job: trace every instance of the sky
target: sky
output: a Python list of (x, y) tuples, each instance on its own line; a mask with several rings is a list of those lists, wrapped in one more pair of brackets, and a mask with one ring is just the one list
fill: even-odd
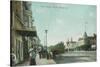
[(87, 35), (92, 36), (94, 32), (95, 34), (96, 32), (96, 6), (94, 5), (87, 5), (71, 4), (64, 4), (50, 3), (32, 2), (32, 14), (33, 18), (35, 21), (34, 20), (34, 25), (35, 25), (37, 30), (37, 34), (39, 37), (41, 41), (41, 44), (46, 45), (44, 44), (45, 40), (45, 30), (48, 30), (47, 36), (47, 40), (48, 46), (57, 44), (57, 43), (62, 41), (65, 42), (71, 39), (72, 37), (73, 39), (73, 40), (77, 41), (80, 36), (81, 38), (83, 34), (86, 30), (87, 34)]

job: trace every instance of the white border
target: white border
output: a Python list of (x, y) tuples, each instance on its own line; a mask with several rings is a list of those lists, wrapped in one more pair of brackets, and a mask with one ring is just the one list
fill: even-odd
[(10, 35), (9, 37), (10, 33), (10, 8), (9, 10), (10, 6), (9, 0), (2, 0), (2, 3), (0, 0), (0, 67), (4, 67), (8, 65), (10, 60), (9, 57), (10, 59)]
[[(10, 11), (10, 8), (9, 10), (10, 6), (10, 0), (0, 0), (0, 67), (5, 67), (9, 66), (10, 56), (10, 35), (9, 37), (10, 33), (10, 13), (9, 15)], [(98, 54), (97, 55), (97, 59), (99, 59), (100, 59), (100, 30), (99, 32), (100, 28), (100, 6), (99, 2), (100, 2), (99, 0), (23, 0), (25, 1), (29, 1), (44, 2), (49, 2), (62, 3), (66, 3), (81, 4), (96, 5), (97, 5), (97, 36), (98, 42), (97, 40), (98, 48), (97, 46), (98, 51), (97, 49)], [(86, 63), (88, 62), (82, 63), (76, 63), (64, 64), (50, 65), (41, 65), (41, 66), (42, 67), (43, 66), (43, 67), (48, 66), (49, 67), (53, 66), (53, 67), (55, 66), (62, 67), (60, 66), (64, 67), (62, 66), (73, 67), (77, 67), (75, 66), (80, 67), (81, 66), (82, 67), (86, 66), (91, 67), (89, 66), (94, 67), (99, 67), (100, 61), (100, 60), (97, 61), (99, 62), (92, 62)], [(39, 66), (36, 67), (41, 67)]]

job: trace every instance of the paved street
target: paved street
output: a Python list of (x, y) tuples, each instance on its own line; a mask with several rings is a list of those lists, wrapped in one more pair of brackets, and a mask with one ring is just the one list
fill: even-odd
[(96, 61), (96, 52), (94, 51), (76, 51), (74, 52), (67, 52), (63, 54), (59, 55), (57, 55), (55, 59), (54, 59), (57, 64), (64, 63), (71, 63), (84, 62), (92, 62)]
[[(37, 53), (36, 59), (36, 63), (37, 65), (41, 65), (54, 64), (67, 63), (71, 63), (84, 62), (92, 62), (96, 61), (96, 51), (76, 51), (72, 52), (66, 52), (63, 54), (57, 55), (55, 59), (50, 59), (48, 60), (45, 58), (40, 59), (38, 54)], [(29, 66), (29, 61), (27, 61), (23, 63), (16, 66)]]

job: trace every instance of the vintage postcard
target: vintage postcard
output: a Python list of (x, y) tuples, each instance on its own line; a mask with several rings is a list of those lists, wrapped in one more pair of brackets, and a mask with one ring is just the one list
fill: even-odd
[(11, 17), (10, 26), (10, 65), (13, 66), (23, 66), (40, 65), (59, 64), (77, 63), (84, 62), (95, 62), (96, 60), (97, 41), (97, 33), (96, 29), (97, 17), (97, 6), (95, 5), (88, 5), (76, 4), (58, 3), (39, 2), (27, 1), (10, 1), (10, 8), (11, 12), (10, 19)]

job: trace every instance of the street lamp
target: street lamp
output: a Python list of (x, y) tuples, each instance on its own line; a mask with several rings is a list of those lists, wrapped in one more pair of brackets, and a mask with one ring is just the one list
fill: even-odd
[(46, 38), (45, 42), (46, 50), (46, 57), (48, 57), (47, 46), (47, 34), (48, 30), (45, 30)]
[(45, 30), (46, 38), (45, 43), (46, 49), (47, 51), (47, 34), (48, 30)]

